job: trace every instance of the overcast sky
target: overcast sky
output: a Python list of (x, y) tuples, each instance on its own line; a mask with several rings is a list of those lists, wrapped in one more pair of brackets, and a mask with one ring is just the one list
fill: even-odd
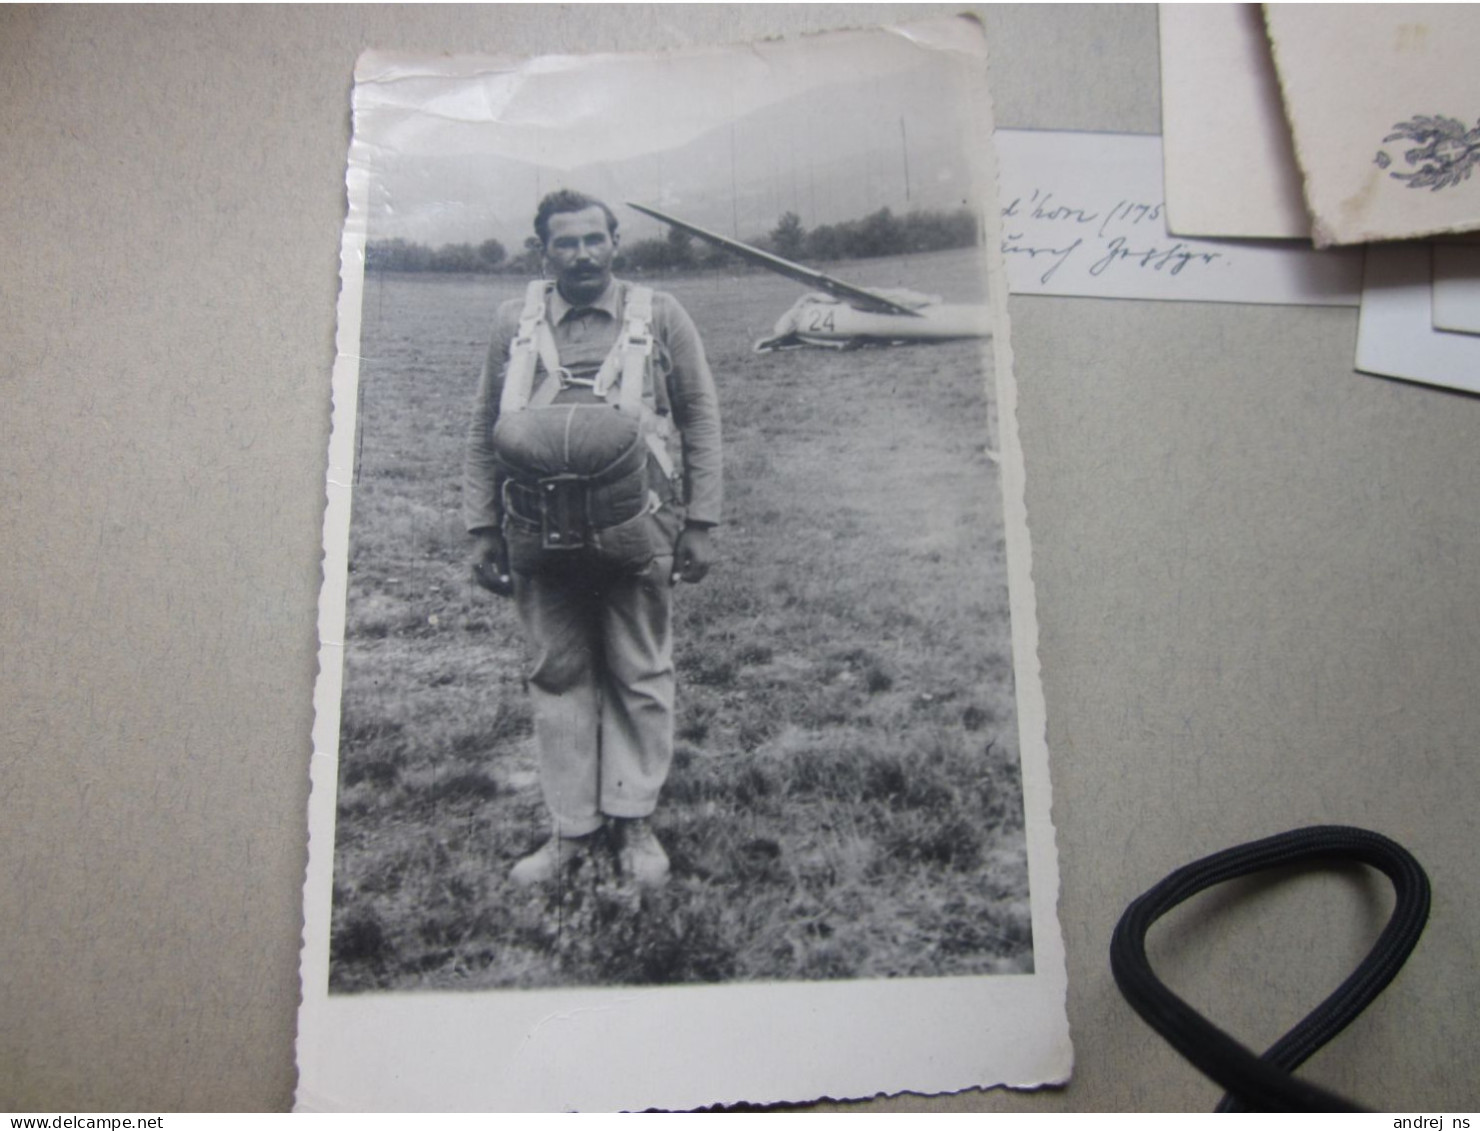
[(770, 230), (783, 211), (796, 211), (806, 226), (856, 217), (886, 206), (898, 211), (971, 205), (971, 148), (987, 145), (987, 125), (972, 135), (966, 96), (982, 82), (977, 29), (958, 20), (940, 36), (865, 33), (670, 56), (608, 56), (467, 67), (472, 73), (451, 81), (406, 64), (362, 68), (357, 96), (355, 157), (369, 168), (369, 234), (372, 239), (400, 237), (434, 245), (496, 238), (513, 252), (522, 245), (541, 194), (568, 186), (602, 196), (616, 208), (628, 240), (661, 234), (662, 226), (619, 205), (626, 199), (648, 204), (741, 239)]

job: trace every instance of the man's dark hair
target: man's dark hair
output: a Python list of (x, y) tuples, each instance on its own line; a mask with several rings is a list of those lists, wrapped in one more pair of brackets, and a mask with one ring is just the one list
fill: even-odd
[(574, 190), (560, 189), (546, 195), (540, 202), (534, 221), (534, 228), (542, 246), (548, 243), (550, 217), (556, 214), (578, 212), (594, 207), (600, 207), (605, 215), (609, 235), (615, 237), (618, 225), (617, 217), (603, 201)]

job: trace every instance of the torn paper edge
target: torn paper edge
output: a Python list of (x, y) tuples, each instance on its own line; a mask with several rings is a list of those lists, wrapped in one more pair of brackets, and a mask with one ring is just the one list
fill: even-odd
[[(359, 369), (359, 343), (369, 181), (360, 134), (351, 141), (347, 185), (349, 211), (343, 234), (324, 530), (324, 579), (319, 608), (320, 668), (316, 685), (301, 981), (298, 1110), (483, 1109), (494, 1105), (529, 1109), (695, 1107), (716, 1103), (799, 1101), (896, 1093), (942, 1093), (977, 1087), (1043, 1087), (1067, 1082), (1073, 1062), (1067, 1023), (1065, 955), (1057, 915), (1059, 881), (1053, 826), (1022, 456), (1016, 425), (1016, 389), (1007, 342), (1005, 277), (1000, 256), (995, 160), (989, 142), (990, 102), (984, 79), (976, 85), (974, 116), (983, 136), (975, 154), (988, 224), (989, 301), (1003, 323), (994, 338), (1004, 510), (1034, 947), (1035, 974), (848, 982), (447, 993), (364, 994), (330, 1000), (327, 990), (347, 565)], [(578, 1029), (581, 1016), (621, 1008), (638, 1039), (665, 1037), (683, 1052), (669, 1082), (634, 1081), (624, 1090), (593, 1091), (584, 1085), (579, 1031), (561, 1053), (563, 1073), (538, 1060), (518, 1067), (525, 1086), (513, 1093), (493, 1094), (481, 1086), (492, 1047), (442, 1049), (429, 1079), (407, 1079), (418, 1066), (403, 1053), (446, 1033), (449, 1022), (476, 1033), (491, 1020), (527, 1034), (503, 1052), (521, 1059), (537, 1033)], [(681, 1017), (701, 1016), (710, 1023), (675, 1033), (661, 1027), (671, 1016), (653, 1003), (682, 1001)], [(776, 1058), (777, 1037), (796, 1029), (811, 1029), (812, 1047)], [(375, 1085), (370, 1092), (346, 1093), (330, 1062)], [(877, 1018), (883, 1040), (854, 1045), (859, 1017)], [(386, 1047), (385, 1033), (396, 1033), (404, 1047)], [(967, 53), (986, 68), (985, 50)]]
[[(1257, 4), (1165, 4), (1158, 4), (1164, 150), (1164, 181), (1170, 234), (1206, 238), (1308, 239), (1311, 231), (1298, 168), (1261, 13)], [(1181, 158), (1185, 155), (1201, 164), (1201, 176)]]

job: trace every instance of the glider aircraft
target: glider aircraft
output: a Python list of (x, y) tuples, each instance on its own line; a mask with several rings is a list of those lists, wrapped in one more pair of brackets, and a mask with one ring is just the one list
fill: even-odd
[(817, 289), (801, 297), (777, 322), (771, 335), (755, 343), (756, 352), (808, 346), (848, 349), (871, 345), (888, 345), (991, 337), (990, 318), (987, 306), (945, 303), (938, 297), (901, 289), (868, 289), (847, 282), (636, 203), (627, 202), (634, 209), (756, 265)]

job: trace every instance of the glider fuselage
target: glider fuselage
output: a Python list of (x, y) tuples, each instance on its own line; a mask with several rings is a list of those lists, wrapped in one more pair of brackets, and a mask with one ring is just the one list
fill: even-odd
[(914, 342), (935, 342), (991, 336), (989, 312), (985, 306), (928, 301), (916, 307), (911, 315), (862, 310), (825, 294), (811, 293), (798, 300), (777, 322), (771, 335), (755, 344), (758, 352), (808, 345), (841, 348)]

